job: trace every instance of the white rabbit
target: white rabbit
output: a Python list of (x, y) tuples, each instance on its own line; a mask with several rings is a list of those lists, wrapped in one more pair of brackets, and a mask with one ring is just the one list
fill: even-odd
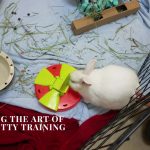
[(96, 106), (98, 106), (110, 109), (120, 109), (126, 105), (129, 101), (131, 96), (135, 94), (136, 90), (139, 86), (139, 80), (135, 72), (132, 70), (128, 68), (116, 65), (109, 65), (101, 69), (94, 69), (96, 64), (96, 60), (91, 60), (87, 65), (85, 69), (86, 70), (77, 70), (70, 74), (70, 84), (71, 88), (79, 93), (83, 98), (86, 103), (90, 103)]

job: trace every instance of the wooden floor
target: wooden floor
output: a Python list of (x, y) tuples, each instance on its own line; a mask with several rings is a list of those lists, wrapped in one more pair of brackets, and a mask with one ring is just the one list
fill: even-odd
[[(145, 142), (143, 137), (144, 133), (143, 130), (146, 128), (144, 128), (147, 122), (148, 121), (144, 122), (144, 124), (140, 127), (131, 135), (130, 139), (122, 144), (121, 147), (118, 148), (118, 150), (150, 150), (150, 145), (146, 144), (146, 142)], [(110, 144), (108, 143), (113, 143), (122, 133), (123, 135), (124, 130), (123, 132), (114, 134), (114, 136), (110, 137), (110, 138), (105, 145)], [(100, 143), (101, 145), (101, 140), (99, 141), (97, 141), (94, 147), (93, 146), (90, 150), (97, 150), (99, 149), (95, 149), (99, 146)], [(135, 120), (130, 120), (125, 124), (126, 126), (129, 122), (129, 124)], [(107, 150), (108, 148), (108, 147), (106, 148), (102, 148), (102, 150)]]
[(144, 136), (142, 136), (143, 132), (142, 133), (143, 130), (143, 126), (138, 129), (137, 130), (130, 138), (130, 140), (124, 143), (119, 149), (120, 150), (150, 150), (150, 145), (147, 145), (144, 141), (142, 137)]

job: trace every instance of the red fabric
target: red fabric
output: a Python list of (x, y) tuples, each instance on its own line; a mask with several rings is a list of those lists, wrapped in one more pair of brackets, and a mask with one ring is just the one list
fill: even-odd
[(111, 119), (117, 114), (117, 111), (111, 111), (107, 113), (102, 115), (97, 115), (93, 117), (92, 117), (83, 123), (77, 131), (71, 138), (70, 140), (69, 140), (63, 145), (62, 150), (80, 150), (81, 147), (86, 143), (88, 139), (98, 131), (104, 127), (104, 126), (108, 124)]
[[(0, 131), (0, 150), (76, 150), (80, 149), (85, 142), (93, 135), (109, 122), (116, 113), (112, 111), (103, 115), (97, 115), (84, 122), (80, 127), (77, 120), (64, 118), (62, 123), (66, 125), (66, 130), (64, 131), (48, 131), (44, 132), (40, 131), (23, 131), (20, 129), (16, 131)], [(0, 116), (29, 116), (29, 118), (32, 118), (32, 116), (45, 116), (45, 114), (40, 113), (30, 110), (14, 106), (8, 105), (1, 107), (4, 104), (0, 103)], [(52, 114), (48, 116), (52, 117)], [(7, 124), (10, 121), (8, 120)], [(2, 123), (1, 121), (0, 124)]]

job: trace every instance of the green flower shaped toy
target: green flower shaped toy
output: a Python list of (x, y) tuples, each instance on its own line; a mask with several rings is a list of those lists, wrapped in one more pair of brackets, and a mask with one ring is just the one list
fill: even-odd
[(118, 6), (119, 3), (118, 0), (80, 0), (79, 7), (80, 13), (81, 11), (84, 15), (89, 16), (94, 16), (95, 14), (96, 13), (102, 14), (101, 13), (105, 8), (109, 8), (114, 6)]

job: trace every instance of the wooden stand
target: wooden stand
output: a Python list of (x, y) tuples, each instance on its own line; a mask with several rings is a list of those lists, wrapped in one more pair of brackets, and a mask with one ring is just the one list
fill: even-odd
[(72, 25), (72, 29), (75, 35), (79, 35), (79, 34), (83, 33), (92, 29), (100, 26), (111, 22), (117, 20), (121, 18), (129, 15), (138, 11), (140, 7), (139, 2), (136, 0), (131, 0), (131, 1), (124, 3), (116, 7), (108, 8), (110, 9), (105, 9), (102, 13), (102, 18), (96, 21), (91, 17), (86, 17), (73, 21), (71, 27)]

